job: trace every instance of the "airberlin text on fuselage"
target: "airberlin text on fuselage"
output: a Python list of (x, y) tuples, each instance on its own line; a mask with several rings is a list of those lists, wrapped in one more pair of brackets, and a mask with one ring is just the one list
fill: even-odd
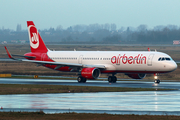
[(143, 54), (137, 54), (139, 55), (132, 57), (134, 56), (126, 56), (126, 54), (122, 55), (121, 57), (120, 53), (118, 56), (113, 56), (111, 59), (111, 63), (116, 64), (122, 64), (120, 63), (125, 64), (146, 64), (146, 56), (143, 56)]

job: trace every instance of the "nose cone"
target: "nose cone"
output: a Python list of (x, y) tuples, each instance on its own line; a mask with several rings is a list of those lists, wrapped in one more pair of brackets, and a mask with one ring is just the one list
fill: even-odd
[(174, 61), (175, 66), (174, 64), (174, 69), (175, 71), (177, 69), (177, 65)]
[(168, 63), (168, 67), (169, 71), (173, 71), (177, 69), (177, 65), (173, 60), (169, 65)]

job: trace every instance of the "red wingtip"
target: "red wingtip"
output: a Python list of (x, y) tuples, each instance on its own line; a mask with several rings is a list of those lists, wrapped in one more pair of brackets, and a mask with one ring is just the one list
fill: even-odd
[(148, 48), (148, 51), (150, 51), (150, 48)]
[(13, 58), (9, 52), (6, 46), (4, 46), (7, 53), (10, 59), (11, 58), (12, 59)]

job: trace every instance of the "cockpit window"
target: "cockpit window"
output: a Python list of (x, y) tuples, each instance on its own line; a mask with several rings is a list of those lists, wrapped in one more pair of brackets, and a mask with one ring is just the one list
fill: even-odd
[(161, 57), (157, 60), (160, 61), (165, 61), (163, 60), (169, 61), (172, 59), (170, 58), (165, 57)]
[(168, 61), (170, 61), (170, 58), (164, 58)]
[(161, 61), (161, 58), (159, 58), (158, 61)]

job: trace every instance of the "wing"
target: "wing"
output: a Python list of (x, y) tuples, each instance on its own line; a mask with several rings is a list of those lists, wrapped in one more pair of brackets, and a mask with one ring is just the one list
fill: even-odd
[[(58, 66), (54, 69), (57, 69), (63, 66), (76, 67), (85, 68), (90, 67), (94, 67), (102, 69), (103, 69), (107, 68), (103, 65), (89, 65), (85, 64), (71, 63), (57, 62), (42, 61), (34, 60), (21, 59), (17, 59), (12, 56), (14, 55), (11, 55), (7, 48), (6, 49), (6, 45), (5, 47), (6, 51), (9, 57), (10, 58), (17, 61), (30, 62), (35, 63), (41, 65), (47, 65), (45, 64), (52, 65), (56, 65)], [(16, 55), (14, 56), (25, 57), (34, 58), (36, 57), (26, 56)]]
[(57, 65), (57, 68), (59, 66), (60, 67), (64, 66), (75, 67), (84, 67), (82, 68), (89, 67), (94, 67), (98, 68), (105, 69), (105, 66), (101, 65), (93, 65), (81, 64), (71, 63), (57, 62), (42, 61), (31, 60), (27, 60), (23, 59), (20, 61), (29, 62), (36, 63), (42, 65), (48, 64), (49, 65)]

